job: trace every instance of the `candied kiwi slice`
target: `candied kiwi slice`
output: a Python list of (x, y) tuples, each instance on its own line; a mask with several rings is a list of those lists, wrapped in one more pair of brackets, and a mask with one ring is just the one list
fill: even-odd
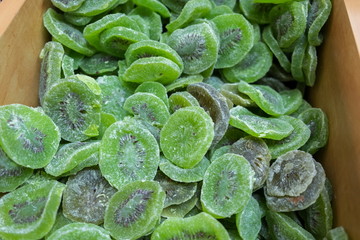
[(328, 232), (325, 239), (328, 240), (348, 240), (349, 238), (345, 230), (342, 226), (331, 229), (329, 232)]
[(160, 182), (159, 183), (166, 194), (165, 202), (164, 203), (164, 208), (175, 204), (180, 204), (188, 200), (194, 196), (197, 188), (197, 184), (195, 183), (185, 183), (177, 182), (171, 179), (164, 174), (160, 171), (158, 171), (157, 175), (156, 175), (154, 180), (158, 182)]
[(241, 138), (230, 146), (229, 152), (241, 155), (248, 160), (255, 174), (254, 177), (254, 185), (253, 189), (254, 191), (261, 188), (264, 184), (268, 176), (269, 169), (270, 165), (271, 155), (269, 150), (266, 144), (262, 139), (251, 136), (248, 136)]
[(71, 13), (82, 16), (95, 16), (105, 12), (118, 5), (127, 2), (127, 0), (103, 0), (99, 2), (98, 0), (87, 0), (81, 5), (82, 6)]
[(97, 53), (92, 56), (83, 58), (79, 66), (82, 71), (89, 75), (99, 75), (113, 73), (118, 67), (118, 58), (102, 53)]
[(238, 232), (242, 240), (243, 239), (249, 240), (253, 240), (257, 239), (257, 237), (261, 229), (262, 224), (261, 219), (262, 217), (260, 208), (259, 204), (255, 198), (251, 197), (246, 206), (240, 213), (236, 214), (236, 224)]
[(301, 150), (314, 154), (317, 150), (325, 146), (327, 142), (329, 134), (329, 130), (328, 121), (326, 114), (319, 108), (309, 108), (301, 113), (298, 117), (301, 120), (307, 125), (311, 132), (310, 137), (306, 143), (301, 147)]
[(132, 0), (136, 5), (144, 7), (149, 9), (160, 14), (161, 16), (165, 18), (169, 18), (171, 14), (170, 13), (170, 12), (165, 5), (163, 5), (160, 1), (156, 0)]
[(192, 168), (191, 169), (187, 169), (181, 168), (175, 165), (170, 161), (163, 157), (161, 157), (160, 160), (159, 169), (167, 176), (171, 179), (178, 182), (184, 182), (188, 183), (193, 182), (197, 182), (202, 181), (206, 170), (210, 164), (210, 161), (205, 157), (196, 165)]
[(272, 118), (262, 117), (255, 114), (250, 111), (244, 107), (240, 106), (236, 106), (230, 110), (230, 119), (229, 124), (234, 127), (240, 129), (245, 132), (255, 137), (271, 139), (280, 140), (290, 135), (294, 128), (291, 124), (284, 120), (280, 118)]
[(271, 22), (269, 12), (270, 14), (270, 10), (274, 7), (274, 4), (261, 3), (257, 3), (252, 0), (242, 0), (240, 1), (239, 2), (239, 6), (241, 10), (241, 12), (245, 15), (247, 19), (254, 23), (263, 24), (268, 24)]
[(119, 191), (112, 196), (106, 209), (105, 216), (104, 227), (112, 234), (110, 235), (116, 239), (137, 239), (149, 233), (155, 226), (158, 222), (164, 205), (165, 197), (165, 193), (158, 182), (152, 181), (134, 181), (120, 188)]
[(200, 105), (205, 111), (209, 113), (214, 123), (214, 138), (212, 144), (213, 147), (215, 145), (220, 141), (224, 135), (228, 127), (228, 124), (230, 117), (229, 109), (227, 105), (226, 100), (215, 88), (208, 84), (204, 83), (196, 83), (188, 86), (187, 91), (195, 97), (198, 101)]
[(139, 6), (135, 8), (129, 13), (130, 18), (132, 16), (136, 16), (140, 17), (145, 20), (144, 21), (144, 22), (146, 26), (143, 26), (148, 29), (149, 33), (149, 38), (156, 41), (159, 41), (163, 30), (162, 19), (161, 21), (161, 16), (155, 12), (150, 10), (150, 9), (143, 7)]
[(198, 24), (191, 25), (183, 29), (178, 29), (171, 33), (167, 42), (169, 46), (175, 50), (179, 54), (182, 59), (184, 64), (184, 68), (183, 73), (188, 74), (198, 74), (206, 70), (216, 63), (217, 61), (219, 45), (218, 38), (216, 34), (214, 29), (207, 23), (200, 23)]
[(64, 12), (70, 12), (75, 10), (79, 8), (85, 1), (86, 0), (74, 0), (70, 1), (66, 0), (51, 0), (51, 2), (54, 6), (58, 8)]
[(35, 169), (44, 167), (48, 164), (55, 154), (59, 145), (60, 139), (60, 134), (59, 129), (51, 119), (39, 107), (38, 109), (19, 104), (12, 104), (0, 107), (0, 146), (10, 159), (19, 165), (29, 168)]
[(17, 164), (8, 157), (1, 147), (0, 148), (0, 179), (1, 177), (0, 186), (0, 193), (9, 192), (10, 192), (14, 190), (22, 184), (33, 174), (33, 170), (32, 169), (23, 167)]
[(323, 39), (322, 35), (320, 33), (321, 30), (328, 18), (331, 12), (332, 7), (332, 3), (331, 0), (315, 0), (310, 3), (311, 5), (309, 10), (307, 19), (308, 31), (308, 41), (310, 45), (314, 46), (318, 46), (322, 43)]
[(167, 85), (166, 86), (167, 91), (170, 92), (177, 90), (186, 88), (188, 85), (196, 83), (202, 82), (204, 78), (201, 74), (198, 74), (194, 75), (190, 75), (181, 77), (177, 79), (173, 82)]
[(306, 190), (313, 180), (317, 172), (316, 173), (315, 163), (313, 157), (309, 154), (302, 151), (291, 151), (277, 158), (275, 162), (271, 165), (268, 178), (266, 182), (267, 190), (267, 194), (271, 196), (282, 197), (286, 196), (290, 196), (294, 197), (299, 195)]
[(104, 222), (105, 209), (109, 200), (117, 190), (111, 186), (101, 174), (99, 169), (85, 169), (79, 172), (75, 176), (71, 176), (66, 183), (66, 187), (63, 193), (62, 207), (64, 216), (73, 221), (90, 223), (98, 225)]
[(239, 92), (237, 83), (224, 83), (220, 88), (220, 93), (225, 97), (231, 101), (234, 105), (239, 105), (245, 107), (249, 107), (256, 106), (256, 105), (247, 95), (240, 92)]
[(64, 48), (59, 42), (49, 41), (44, 46), (40, 53), (41, 63), (40, 71), (39, 88), (39, 96), (40, 104), (42, 104), (44, 95), (48, 88), (54, 83), (58, 81), (61, 77), (61, 72), (62, 60), (64, 56)]
[(43, 22), (45, 27), (54, 38), (65, 46), (79, 53), (89, 56), (94, 55), (95, 51), (87, 42), (84, 37), (81, 31), (74, 27), (70, 24), (66, 23), (62, 15), (56, 13), (54, 9), (50, 8), (45, 12), (43, 18)]
[(193, 106), (200, 106), (196, 98), (192, 96), (189, 92), (183, 91), (178, 91), (180, 92), (176, 92), (170, 95), (169, 100), (169, 109), (171, 113), (173, 113), (179, 109), (184, 107)]
[(135, 89), (135, 93), (140, 92), (151, 93), (158, 97), (164, 102), (168, 109), (169, 107), (169, 100), (167, 94), (167, 90), (163, 84), (156, 82), (145, 82), (141, 84)]
[(57, 230), (46, 239), (49, 240), (62, 240), (66, 239), (87, 240), (111, 240), (110, 233), (103, 228), (93, 224), (87, 223), (75, 222), (77, 223), (72, 223), (68, 224)]
[(59, 207), (63, 190), (65, 185), (54, 180), (39, 180), (25, 185), (0, 198), (0, 220), (1, 224), (0, 229), (0, 236), (6, 239), (38, 239), (43, 237), (51, 230), (56, 218), (57, 211)]
[(270, 237), (273, 239), (290, 239), (311, 240), (315, 240), (311, 233), (310, 233), (297, 224), (295, 221), (285, 214), (284, 213), (280, 213), (269, 210), (266, 213), (266, 221), (268, 226)]
[(75, 142), (66, 144), (61, 147), (57, 152), (50, 162), (45, 168), (45, 171), (49, 174), (57, 177), (65, 173), (70, 171), (80, 164), (80, 163), (84, 161), (93, 154), (99, 152), (100, 141), (90, 141), (86, 142)]
[(180, 204), (174, 205), (169, 206), (164, 208), (161, 215), (163, 217), (169, 218), (172, 217), (178, 217), (182, 218), (186, 215), (195, 207), (197, 202), (198, 202), (198, 198), (196, 194), (194, 194), (190, 199)]
[(166, 25), (166, 29), (170, 32), (172, 32), (187, 25), (189, 23), (197, 19), (205, 16), (209, 13), (212, 8), (212, 3), (208, 0), (189, 0), (183, 7), (178, 17), (170, 22), (170, 23)]
[(164, 156), (176, 165), (182, 168), (192, 168), (202, 160), (209, 148), (214, 138), (214, 125), (210, 116), (206, 113), (204, 109), (198, 106), (191, 106), (189, 107), (181, 108), (171, 115), (163, 127), (160, 133), (160, 146)]
[(241, 80), (251, 83), (256, 81), (265, 76), (265, 75), (269, 70), (272, 64), (272, 58), (273, 54), (272, 53), (267, 46), (267, 45), (262, 42), (257, 42), (243, 59), (233, 67), (223, 69), (222, 73), (226, 79), (230, 82), (238, 82)]
[(248, 161), (243, 157), (239, 155), (231, 153), (227, 153), (213, 160), (205, 173), (201, 190), (201, 202), (203, 210), (217, 218), (225, 218), (242, 211), (248, 202), (251, 196), (253, 187), (253, 179), (254, 173)]
[(133, 62), (125, 71), (122, 77), (124, 81), (128, 82), (137, 83), (141, 83), (149, 81), (153, 81), (161, 83), (165, 85), (171, 83), (178, 78), (182, 74), (181, 70), (177, 64), (169, 59), (164, 57), (159, 56), (157, 57), (153, 57), (141, 58)]
[(307, 47), (305, 51), (305, 55), (303, 61), (303, 66), (302, 64), (304, 74), (305, 82), (306, 86), (310, 86), (310, 87), (314, 86), (316, 79), (316, 70), (318, 61), (317, 60), (317, 52), (316, 47), (311, 45), (307, 45)]
[(214, 218), (210, 215), (206, 213), (202, 212), (194, 216), (183, 218), (170, 218), (166, 220), (159, 226), (155, 229), (151, 236), (151, 240), (160, 240), (183, 239), (207, 239), (230, 240), (229, 234), (219, 221)]
[(119, 189), (124, 185), (130, 182), (138, 180), (151, 180), (155, 177), (160, 159), (159, 147), (157, 142), (153, 135), (138, 121), (130, 118), (126, 118), (111, 125), (105, 132), (100, 145), (100, 159), (99, 163), (100, 169), (103, 175), (109, 182), (113, 186)]
[(44, 101), (43, 106), (45, 113), (51, 117), (60, 130), (62, 139), (72, 142), (85, 140), (98, 135), (98, 128), (100, 124), (101, 98), (101, 89), (94, 79), (85, 75), (73, 75), (53, 85), (47, 92), (44, 97)]
[(278, 43), (280, 48), (287, 48), (291, 46), (296, 40), (300, 38), (302, 34), (304, 34), (306, 27), (307, 19), (307, 14), (305, 4), (295, 1), (290, 1), (292, 2), (281, 4), (276, 5), (271, 9), (270, 14), (271, 23), (270, 25), (274, 36)]
[(216, 69), (223, 68), (228, 68), (233, 66), (240, 62), (252, 48), (254, 43), (254, 33), (253, 28), (251, 24), (244, 16), (240, 14), (235, 13), (233, 14), (228, 14), (220, 15), (210, 20), (215, 24), (219, 32), (220, 41), (219, 54), (215, 67)]

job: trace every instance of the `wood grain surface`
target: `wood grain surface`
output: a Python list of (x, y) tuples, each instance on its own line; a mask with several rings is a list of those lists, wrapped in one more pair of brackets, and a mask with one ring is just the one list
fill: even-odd
[[(38, 98), (37, 94), (40, 64), (39, 54), (46, 40), (49, 38), (42, 24), (42, 15), (45, 9), (49, 7), (51, 3), (49, 0), (4, 0), (0, 5), (0, 84), (0, 105), (15, 103), (21, 103), (33, 106), (38, 106)], [(8, 25), (3, 24), (8, 22)]]
[(348, 232), (351, 239), (360, 239), (360, 229), (358, 226), (360, 222), (360, 206), (358, 202), (360, 198), (360, 129), (359, 125), (360, 121), (360, 61), (358, 45), (360, 38), (360, 34), (359, 30), (360, 24), (360, 1), (356, 0), (350, 0), (345, 2), (342, 0), (333, 0), (333, 11), (325, 30), (326, 30), (325, 40), (319, 52), (319, 64), (317, 74), (317, 81), (314, 88), (310, 92), (310, 100), (313, 105), (321, 108), (328, 114), (330, 129), (329, 143), (325, 149), (315, 156), (321, 161), (325, 168), (327, 175), (332, 183), (334, 188), (334, 197), (333, 205), (335, 221), (334, 222), (335, 226), (343, 226)]

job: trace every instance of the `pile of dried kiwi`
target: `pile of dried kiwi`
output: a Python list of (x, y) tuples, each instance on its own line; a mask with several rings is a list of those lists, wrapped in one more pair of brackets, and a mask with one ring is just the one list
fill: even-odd
[(0, 192), (6, 193), (0, 200), (0, 240), (31, 239), (65, 240), (144, 239), (161, 240), (190, 239), (348, 239), (342, 227), (332, 229), (331, 186), (320, 163), (311, 156), (328, 141), (328, 124), (326, 116), (321, 109), (314, 108), (302, 98), (306, 87), (314, 85), (317, 62), (316, 49), (323, 41), (321, 30), (331, 11), (330, 0), (115, 0), (51, 0), (55, 8), (47, 10), (43, 17), (44, 25), (52, 37), (40, 54), (42, 61), (39, 93), (40, 107), (36, 108), (15, 104), (0, 107)]

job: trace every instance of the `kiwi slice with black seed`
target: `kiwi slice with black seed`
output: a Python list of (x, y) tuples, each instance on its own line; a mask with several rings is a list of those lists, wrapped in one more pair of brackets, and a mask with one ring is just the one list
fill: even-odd
[(25, 185), (0, 198), (0, 237), (7, 239), (38, 239), (43, 237), (51, 230), (56, 218), (57, 211), (59, 207), (63, 190), (65, 185), (55, 180), (39, 180)]
[(9, 192), (14, 190), (23, 183), (32, 175), (33, 171), (32, 169), (26, 168), (18, 165), (10, 159), (2, 149), (0, 146), (0, 180), (1, 178), (0, 185), (0, 193), (3, 192)]
[(81, 61), (79, 66), (82, 71), (89, 75), (98, 75), (109, 74), (113, 73), (117, 70), (118, 66), (118, 58), (102, 53), (97, 53), (90, 57), (86, 57)]
[(202, 72), (206, 70), (213, 65), (217, 61), (218, 53), (218, 49), (219, 45), (218, 38), (215, 31), (210, 24), (206, 23), (201, 23), (197, 24), (191, 25), (183, 29), (178, 29), (173, 32), (169, 37), (167, 42), (169, 46), (175, 50), (179, 54), (182, 59), (184, 63), (184, 73), (189, 74), (197, 74)]
[(69, 177), (63, 195), (63, 203), (62, 201), (63, 212), (66, 217), (74, 221), (92, 223), (98, 225), (104, 222), (105, 209), (109, 200), (116, 191), (116, 189), (111, 186), (101, 174), (100, 170), (89, 168), (90, 169), (85, 169), (79, 172), (74, 176)]
[(106, 209), (104, 225), (105, 229), (107, 229), (115, 239), (136, 239), (146, 235), (154, 228), (159, 221), (164, 204), (165, 198), (165, 193), (158, 182), (152, 181), (134, 181), (120, 188), (119, 191), (112, 196)]
[(101, 90), (98, 84), (93, 78), (83, 75), (73, 75), (53, 85), (47, 92), (44, 97), (44, 101), (43, 105), (45, 113), (50, 116), (59, 128), (63, 139), (71, 142), (82, 141), (98, 135), (98, 128), (100, 124), (101, 100)]
[(193, 216), (185, 218), (170, 218), (166, 220), (159, 226), (155, 229), (151, 236), (151, 240), (163, 240), (182, 239), (186, 240), (195, 239), (203, 239), (226, 240), (230, 240), (229, 234), (222, 224), (210, 215), (203, 212)]
[(59, 128), (54, 123), (49, 116), (44, 113), (41, 108), (33, 108), (19, 104), (12, 104), (0, 107), (0, 145), (9, 158), (19, 165), (32, 169), (41, 168), (48, 164), (55, 154), (60, 142), (60, 135)]

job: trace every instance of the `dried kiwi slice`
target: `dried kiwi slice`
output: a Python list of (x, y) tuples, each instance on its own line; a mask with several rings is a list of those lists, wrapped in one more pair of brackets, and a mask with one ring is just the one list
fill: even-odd
[(40, 70), (39, 89), (39, 96), (40, 104), (42, 104), (44, 95), (48, 88), (54, 83), (58, 81), (61, 77), (61, 69), (62, 61), (64, 54), (64, 48), (59, 42), (49, 41), (44, 46), (40, 53), (40, 58), (42, 59), (41, 64)]
[(90, 141), (88, 142), (77, 142), (65, 144), (58, 150), (56, 154), (50, 162), (45, 168), (45, 171), (49, 174), (56, 177), (61, 175), (71, 170), (94, 153), (98, 153), (99, 151), (100, 141)]
[(272, 64), (272, 53), (267, 46), (267, 45), (261, 42), (256, 42), (248, 54), (238, 63), (234, 66), (230, 68), (225, 68), (222, 72), (227, 81), (234, 82), (238, 82), (241, 80), (251, 83), (256, 81), (265, 76), (265, 75), (269, 70)]
[(178, 1), (170, 0), (161, 0), (162, 3), (169, 8), (169, 9), (175, 13), (180, 13), (184, 6), (188, 1), (191, 1), (189, 0), (176, 0)]
[(118, 67), (118, 58), (102, 53), (97, 53), (90, 57), (86, 57), (81, 61), (79, 66), (82, 71), (89, 75), (96, 75), (109, 74), (115, 72)]
[(239, 2), (239, 6), (241, 10), (241, 11), (246, 17), (246, 18), (252, 22), (260, 24), (268, 24), (271, 22), (269, 12), (270, 14), (270, 10), (274, 7), (274, 4), (261, 3), (257, 3), (252, 0), (242, 0), (240, 1)]
[(253, 189), (254, 191), (261, 188), (265, 182), (268, 177), (268, 174), (270, 165), (271, 155), (269, 150), (266, 144), (262, 139), (251, 136), (247, 136), (240, 139), (231, 145), (229, 152), (234, 153), (241, 155), (248, 160), (255, 174), (254, 177), (254, 184)]
[(179, 109), (184, 107), (193, 106), (200, 106), (196, 98), (192, 96), (189, 92), (183, 91), (178, 91), (180, 92), (176, 92), (170, 95), (169, 100), (169, 109), (171, 113), (173, 113)]
[(206, 170), (201, 191), (201, 203), (204, 211), (209, 213), (217, 218), (225, 218), (242, 211), (250, 199), (253, 187), (253, 179), (254, 173), (248, 161), (244, 157), (231, 153), (227, 153), (215, 159)]
[(85, 169), (79, 172), (75, 176), (71, 176), (66, 183), (66, 187), (63, 193), (62, 207), (64, 216), (74, 221), (92, 223), (98, 225), (104, 222), (105, 209), (109, 200), (116, 191), (116, 189), (111, 186), (101, 174), (99, 169)]
[(0, 185), (0, 193), (3, 192), (9, 192), (14, 190), (19, 186), (22, 184), (32, 175), (33, 171), (32, 169), (26, 168), (18, 165), (10, 159), (2, 149), (0, 146), (0, 180), (1, 178)]
[(260, 231), (262, 223), (261, 221), (262, 215), (261, 217), (261, 212), (259, 204), (255, 198), (251, 197), (245, 208), (239, 213), (236, 216), (236, 224), (238, 232), (242, 240), (243, 239), (249, 240), (253, 240), (257, 239), (258, 234)]
[(60, 209), (57, 213), (56, 219), (54, 225), (53, 225), (51, 230), (45, 235), (44, 239), (47, 240), (50, 235), (57, 230), (68, 224), (72, 223), (74, 222), (64, 216), (61, 210)]
[(228, 124), (230, 117), (229, 109), (225, 99), (215, 88), (208, 84), (204, 83), (196, 83), (188, 86), (187, 91), (195, 97), (198, 101), (201, 107), (207, 111), (211, 117), (214, 123), (214, 138), (212, 142), (212, 146), (216, 145), (222, 138), (227, 130)]
[(70, 240), (74, 239), (79, 240), (111, 240), (110, 233), (103, 228), (93, 224), (76, 222), (77, 223), (71, 223), (59, 229), (52, 234), (46, 239), (49, 240)]
[(219, 222), (209, 214), (203, 212), (191, 217), (183, 218), (170, 218), (166, 220), (159, 226), (155, 229), (151, 236), (151, 240), (156, 240), (189, 239), (203, 239), (226, 240), (230, 240), (228, 233), (221, 223)]
[(134, 119), (127, 118), (122, 121), (117, 122), (111, 125), (105, 132), (101, 142), (100, 151), (100, 159), (99, 163), (100, 169), (103, 175), (109, 182), (113, 186), (119, 189), (124, 185), (130, 182), (138, 180), (151, 180), (155, 177), (160, 159), (159, 147), (153, 135), (147, 130), (143, 126), (140, 122)]
[(98, 84), (93, 78), (83, 75), (73, 75), (53, 85), (47, 92), (44, 97), (44, 101), (43, 105), (45, 113), (49, 115), (60, 129), (62, 139), (72, 142), (85, 140), (98, 135), (98, 128), (100, 124), (101, 98), (101, 90)]
[(196, 194), (194, 194), (190, 199), (180, 204), (176, 205), (172, 205), (164, 208), (161, 214), (162, 217), (170, 218), (171, 217), (178, 217), (183, 218), (187, 214), (195, 207), (198, 200), (198, 198)]
[(331, 12), (332, 6), (332, 2), (329, 0), (315, 0), (310, 3), (311, 5), (309, 10), (307, 19), (308, 31), (308, 41), (310, 45), (314, 46), (318, 46), (322, 43), (323, 39), (322, 35), (320, 35), (320, 32), (322, 28), (327, 20)]
[(170, 23), (166, 25), (166, 29), (170, 32), (172, 32), (187, 25), (189, 23), (199, 18), (206, 16), (210, 11), (212, 7), (211, 1), (207, 0), (189, 0), (183, 7), (180, 13), (177, 18), (171, 21), (170, 22)]
[(79, 8), (85, 1), (86, 0), (74, 0), (70, 1), (66, 0), (51, 0), (51, 2), (54, 6), (58, 8), (64, 12), (70, 12), (75, 10)]
[(188, 85), (196, 83), (202, 82), (204, 78), (201, 74), (195, 74), (197, 75), (192, 75), (181, 77), (177, 79), (173, 82), (167, 85), (166, 86), (167, 91), (170, 92), (175, 91), (173, 90), (183, 89), (187, 87)]
[(90, 56), (95, 53), (94, 49), (88, 44), (83, 35), (81, 31), (69, 24), (64, 21), (63, 16), (55, 12), (55, 9), (49, 8), (45, 13), (43, 17), (43, 22), (45, 27), (53, 37), (54, 37), (60, 42), (67, 47), (75, 51), (85, 55)]
[(215, 68), (228, 68), (233, 66), (240, 62), (252, 48), (254, 43), (254, 34), (252, 25), (248, 21), (243, 15), (234, 13), (235, 14), (227, 14), (221, 15), (216, 17), (211, 20), (216, 26), (219, 32), (220, 38), (219, 56), (215, 65)]
[(181, 108), (171, 115), (163, 127), (160, 133), (160, 146), (164, 156), (177, 166), (184, 168), (192, 168), (202, 160), (209, 148), (214, 137), (213, 122), (209, 115), (205, 111), (203, 108), (196, 106), (191, 106), (189, 107)]
[(160, 217), (163, 207), (165, 199), (165, 193), (158, 182), (152, 181), (136, 181), (128, 184), (119, 189), (119, 191), (112, 196), (106, 209), (104, 227), (112, 234), (110, 235), (116, 239), (137, 239), (149, 233), (153, 229), (160, 219)]
[(187, 27), (183, 29), (178, 29), (173, 32), (169, 37), (167, 44), (172, 48), (179, 54), (182, 59), (184, 63), (184, 68), (183, 72), (187, 74), (197, 74), (203, 72), (216, 63), (218, 55), (219, 43), (218, 38), (213, 28), (207, 23), (199, 23)]
[(235, 105), (239, 105), (245, 107), (249, 107), (256, 106), (255, 102), (248, 97), (247, 95), (240, 92), (239, 92), (237, 83), (224, 83), (220, 88), (220, 93), (228, 99)]
[(96, 0), (86, 0), (81, 6), (81, 7), (74, 11), (72, 11), (72, 13), (77, 15), (84, 16), (95, 16), (105, 12), (118, 5), (122, 3), (128, 2), (126, 1), (128, 0), (103, 0), (100, 2)]
[(342, 227), (337, 227), (335, 228), (334, 228), (329, 231), (324, 239), (329, 240), (348, 240), (349, 238), (344, 228)]
[(28, 184), (9, 193), (0, 199), (0, 237), (7, 239), (38, 239), (44, 237), (51, 229), (55, 221), (58, 208), (60, 204), (62, 193), (65, 186), (57, 181), (39, 180)]
[(310, 86), (310, 87), (314, 86), (316, 80), (316, 76), (317, 60), (317, 51), (315, 46), (309, 45), (308, 45), (305, 51), (305, 54), (303, 62), (303, 69), (305, 81), (306, 86)]
[(65, 78), (75, 74), (75, 70), (74, 67), (75, 63), (74, 62), (75, 60), (69, 56), (68, 55), (64, 55), (62, 59), (61, 67), (63, 75)]
[(163, 28), (161, 19), (160, 15), (155, 12), (150, 10), (150, 9), (143, 7), (139, 6), (135, 8), (129, 13), (129, 17), (134, 16), (140, 17), (145, 20), (144, 21), (145, 25), (144, 27), (148, 30), (149, 34), (149, 38), (156, 41), (159, 41)]
[(11, 160), (20, 165), (31, 169), (42, 168), (48, 164), (55, 154), (60, 142), (60, 134), (59, 129), (49, 117), (39, 108), (38, 109), (19, 104), (13, 104), (0, 107), (0, 145), (3, 150)]
[(161, 16), (165, 18), (169, 18), (171, 14), (170, 13), (166, 6), (161, 3), (160, 1), (156, 0), (132, 0), (136, 5), (144, 7), (149, 9), (160, 14)]
[(93, 17), (81, 16), (73, 14), (70, 12), (65, 12), (64, 15), (64, 19), (69, 23), (76, 26), (84, 26), (88, 24), (92, 21)]
[(160, 160), (159, 169), (167, 176), (171, 179), (178, 182), (184, 182), (188, 183), (193, 182), (198, 182), (202, 180), (206, 170), (210, 164), (209, 160), (205, 157), (196, 165), (192, 168), (191, 169), (187, 169), (181, 168), (175, 165), (164, 157), (161, 157)]
[(167, 89), (161, 83), (155, 82), (145, 82), (141, 84), (135, 89), (135, 93), (138, 92), (152, 93), (153, 94), (158, 97), (164, 102), (168, 109), (169, 107), (169, 100), (167, 94)]

